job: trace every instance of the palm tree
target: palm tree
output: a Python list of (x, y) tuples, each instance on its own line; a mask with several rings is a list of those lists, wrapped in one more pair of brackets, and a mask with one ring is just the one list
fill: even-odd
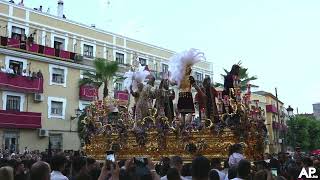
[[(244, 90), (245, 92), (247, 88), (247, 84), (251, 81), (257, 80), (257, 78), (258, 77), (254, 76), (249, 77), (249, 75), (247, 71), (248, 71), (248, 68), (243, 68), (245, 67), (241, 66), (241, 61), (239, 61), (238, 64), (240, 67), (240, 71), (239, 75), (240, 79), (240, 88), (243, 93)], [(221, 74), (224, 80), (225, 76), (230, 72), (226, 69), (224, 69), (225, 73), (226, 74)], [(214, 86), (217, 87), (222, 87), (225, 86), (221, 83), (215, 83)], [(251, 87), (258, 88), (256, 87), (260, 87), (259, 86), (251, 84)]]
[(119, 68), (118, 63), (114, 61), (107, 61), (106, 59), (98, 58), (96, 59), (95, 59), (93, 63), (96, 70), (95, 74), (88, 71), (87, 71), (83, 74), (84, 78), (80, 80), (79, 84), (82, 85), (89, 84), (94, 86), (98, 88), (102, 86), (100, 85), (104, 85), (103, 94), (103, 96), (104, 98), (108, 96), (108, 91), (109, 93), (108, 86), (108, 85), (111, 79), (112, 80), (114, 75), (115, 75)]

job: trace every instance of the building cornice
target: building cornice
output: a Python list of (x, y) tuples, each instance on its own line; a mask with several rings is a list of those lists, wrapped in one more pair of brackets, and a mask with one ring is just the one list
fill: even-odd
[(0, 0), (0, 4), (1, 3), (21, 9), (31, 12), (41, 15), (57, 20), (61, 21), (75, 25), (86, 28), (91, 30), (109, 35), (119, 37), (128, 40), (138, 43), (154, 48), (165, 51), (171, 53), (175, 54), (177, 52), (167, 49), (154, 45), (144, 42), (134, 39), (118, 34), (108, 31), (96, 28), (94, 28), (85, 24), (77, 22), (72, 20), (60, 18), (51, 14), (43, 12), (37, 11), (33, 9), (26, 7), (17, 5), (17, 4), (6, 2), (8, 1)]

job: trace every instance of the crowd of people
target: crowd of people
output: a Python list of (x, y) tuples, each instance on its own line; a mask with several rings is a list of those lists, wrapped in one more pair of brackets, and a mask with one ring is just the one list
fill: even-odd
[(38, 72), (34, 72), (28, 71), (25, 69), (21, 70), (19, 66), (15, 65), (14, 67), (14, 65), (10, 65), (9, 68), (6, 68), (3, 66), (0, 67), (1, 72), (6, 73), (12, 75), (19, 75), (27, 77), (38, 78), (42, 78), (43, 76), (40, 70)]
[(25, 151), (21, 154), (1, 154), (0, 163), (0, 179), (3, 180), (119, 180), (194, 180), (288, 180), (307, 179), (307, 177), (298, 177), (304, 167), (307, 171), (311, 166), (319, 170), (320, 164), (320, 157), (302, 155), (298, 151), (293, 157), (285, 153), (279, 153), (276, 157), (275, 155), (265, 154), (265, 159), (260, 161), (252, 161), (246, 160), (242, 153), (242, 147), (238, 143), (230, 147), (230, 155), (228, 159), (218, 159), (220, 158), (209, 159), (201, 155), (195, 156), (192, 162), (184, 162), (182, 158), (178, 156), (166, 157), (161, 158), (159, 162), (154, 162), (147, 158), (137, 157), (125, 160), (121, 160), (116, 162), (108, 161), (101, 162), (86, 156), (78, 151), (74, 152), (55, 152), (53, 153), (33, 151)]

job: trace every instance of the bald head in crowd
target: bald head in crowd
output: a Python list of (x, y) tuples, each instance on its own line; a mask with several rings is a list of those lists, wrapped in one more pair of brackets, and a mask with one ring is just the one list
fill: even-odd
[(32, 165), (30, 172), (30, 179), (35, 180), (50, 180), (50, 171), (51, 173), (50, 165), (48, 163), (41, 161), (39, 161)]

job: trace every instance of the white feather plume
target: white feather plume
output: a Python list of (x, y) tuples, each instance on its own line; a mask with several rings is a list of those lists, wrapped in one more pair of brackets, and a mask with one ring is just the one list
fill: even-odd
[(184, 51), (171, 57), (169, 60), (169, 68), (170, 76), (169, 78), (171, 82), (175, 83), (179, 86), (185, 75), (186, 67), (189, 65), (193, 66), (195, 64), (201, 61), (201, 60), (205, 60), (205, 57), (203, 52), (201, 52), (197, 49), (191, 48), (190, 50)]
[(147, 76), (150, 75), (150, 72), (145, 70), (145, 66), (141, 66), (141, 64), (138, 69), (139, 70), (135, 72), (130, 70), (124, 74), (125, 79), (123, 83), (125, 88), (130, 92), (130, 87), (132, 84), (132, 89), (135, 93), (137, 91), (138, 87), (137, 88), (138, 83), (143, 83)]

